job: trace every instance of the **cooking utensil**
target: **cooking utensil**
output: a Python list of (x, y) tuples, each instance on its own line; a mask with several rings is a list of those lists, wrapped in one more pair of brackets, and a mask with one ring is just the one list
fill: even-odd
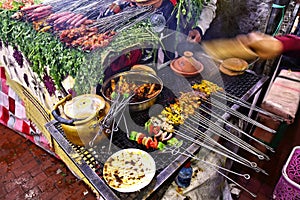
[(281, 117), (272, 113), (257, 106), (253, 105), (246, 101), (228, 93), (223, 91), (218, 91), (212, 94), (212, 95), (223, 99), (227, 101), (229, 101), (233, 103), (246, 108), (251, 109), (262, 114), (270, 117), (273, 119), (278, 120), (281, 122), (285, 121), (283, 120), (285, 119)]
[[(73, 143), (80, 146), (84, 146), (88, 144), (94, 137), (99, 130), (99, 125), (101, 121), (108, 112), (110, 108), (109, 102), (107, 102), (100, 96), (92, 94), (86, 94), (78, 96), (73, 99), (71, 95), (69, 95), (59, 101), (54, 107), (52, 113), (53, 117), (59, 122), (60, 122), (67, 138)], [(100, 142), (106, 135), (102, 133), (95, 139), (94, 143)], [(63, 106), (62, 107), (63, 112), (59, 112), (59, 106)]]
[[(129, 102), (129, 109), (133, 111), (140, 111), (145, 110), (152, 106), (155, 102), (158, 96), (161, 92), (163, 88), (163, 83), (161, 79), (157, 76), (153, 74), (149, 73), (145, 71), (128, 71), (120, 73), (119, 73), (107, 79), (103, 84), (101, 90), (101, 92), (104, 97), (107, 101), (112, 102), (111, 98), (107, 95), (107, 91), (111, 86), (111, 81), (114, 80), (116, 85), (121, 76), (122, 78), (134, 83), (135, 83), (139, 85), (146, 84), (159, 84), (160, 88), (158, 92), (152, 97), (142, 101), (134, 102)], [(133, 93), (135, 91), (129, 91)]]
[(271, 147), (254, 137), (250, 135), (242, 130), (238, 128), (234, 125), (232, 124), (228, 121), (222, 118), (222, 116), (221, 116), (212, 110), (207, 108), (204, 107), (206, 106), (200, 106), (198, 109), (203, 112), (210, 115), (212, 117), (223, 123), (227, 126), (228, 126), (232, 129), (233, 129), (238, 132), (246, 136), (250, 139), (265, 147), (267, 149), (271, 151), (271, 152), (275, 152), (275, 150)]
[(228, 113), (239, 118), (239, 119), (244, 120), (244, 121), (254, 125), (258, 127), (271, 133), (276, 133), (276, 131), (260, 123), (245, 115), (239, 112), (234, 110), (230, 107), (215, 99), (212, 100), (214, 101), (210, 101), (203, 99), (201, 99), (205, 102), (211, 105)]
[(192, 77), (197, 75), (201, 72), (202, 72), (204, 68), (202, 64), (194, 58), (193, 57), (193, 53), (189, 51), (185, 51), (183, 56), (172, 61), (171, 60), (170, 66), (173, 71), (178, 74), (187, 77)]

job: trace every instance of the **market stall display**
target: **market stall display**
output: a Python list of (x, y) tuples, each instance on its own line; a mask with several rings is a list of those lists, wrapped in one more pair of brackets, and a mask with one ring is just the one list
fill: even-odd
[[(153, 14), (153, 8), (149, 5), (141, 7), (126, 3), (115, 5), (107, 1), (54, 1), (23, 7), (16, 12), (1, 10), (0, 36), (2, 59), (9, 76), (24, 87), (20, 92), (30, 99), (43, 116), (43, 124), (39, 124), (39, 128), (44, 128), (54, 150), (64, 161), (89, 184), (96, 194), (107, 199), (125, 199), (150, 198), (168, 185), (179, 169), (188, 159), (195, 159), (213, 167), (215, 172), (226, 178), (226, 174), (220, 173), (219, 169), (234, 173), (228, 169), (221, 167), (223, 161), (229, 159), (259, 172), (268, 173), (254, 162), (245, 159), (219, 141), (219, 138), (262, 159), (270, 159), (265, 154), (224, 128), (220, 121), (272, 151), (272, 149), (229, 122), (223, 116), (227, 113), (272, 133), (275, 131), (270, 129), (232, 108), (233, 103), (242, 106), (249, 105), (237, 99), (247, 99), (261, 88), (267, 77), (259, 77), (243, 69), (243, 74), (232, 78), (222, 74), (225, 83), (224, 88), (211, 81), (213, 77), (202, 77), (200, 73), (207, 67), (205, 62), (198, 62), (189, 51), (184, 55), (185, 63), (179, 61), (179, 65), (189, 65), (191, 74), (174, 73), (169, 67), (149, 73), (141, 71), (123, 72), (111, 77), (103, 83), (105, 66), (117, 56), (132, 48), (142, 48), (148, 45), (156, 45), (161, 41), (146, 19)], [(207, 156), (220, 155), (218, 164), (203, 161), (205, 157), (196, 157), (196, 153), (205, 149), (209, 150)], [(104, 98), (89, 94), (93, 88), (102, 84), (102, 94)], [(76, 79), (69, 89), (63, 86), (64, 79)], [(243, 49), (247, 58), (257, 58), (256, 54)], [(188, 20), (191, 20), (191, 12), (199, 12), (188, 9)], [(180, 1), (178, 8), (181, 14), (184, 10)], [(36, 102), (31, 93), (35, 94), (40, 100)], [(138, 190), (130, 184), (142, 186)], [(141, 159), (149, 161), (147, 167)], [(189, 77), (183, 81), (181, 74)], [(125, 168), (120, 169), (121, 163), (125, 163)], [(32, 114), (30, 119), (38, 123)], [(230, 97), (232, 101), (229, 104), (225, 103)], [(132, 167), (136, 169), (137, 173), (132, 173)], [(213, 106), (219, 111), (214, 114)], [(236, 85), (242, 85), (241, 89), (237, 89)], [(135, 149), (131, 151), (127, 157), (128, 149)], [(133, 156), (131, 161), (124, 159)], [(66, 96), (69, 92), (75, 96)], [(239, 174), (245, 178), (249, 176)], [(265, 112), (258, 108), (259, 112)], [(53, 110), (51, 115), (49, 109)], [(63, 107), (60, 111), (59, 106)]]
[[(197, 150), (200, 143), (191, 145), (196, 140), (188, 140), (186, 136), (195, 137), (192, 132), (197, 130), (190, 130), (188, 134), (182, 128), (180, 132), (176, 131), (175, 130), (169, 139), (170, 134), (166, 135), (162, 132), (158, 132), (163, 128), (156, 129), (159, 127), (159, 118), (152, 117), (149, 121), (153, 124), (146, 123), (148, 118), (147, 114), (139, 112), (139, 115), (134, 115), (138, 123), (142, 126), (147, 124), (147, 130), (133, 129), (134, 131), (128, 136), (126, 133), (125, 129), (120, 130), (121, 125), (118, 131), (114, 132), (113, 137), (113, 144), (110, 151), (115, 152), (120, 149), (132, 148), (136, 148), (144, 150), (150, 153), (153, 157), (155, 161), (157, 169), (157, 176), (155, 176), (155, 187), (151, 184), (139, 192), (140, 195), (146, 196), (153, 195), (157, 192), (158, 193), (160, 188), (167, 184), (169, 179), (178, 168), (174, 166), (174, 163), (184, 163), (184, 160), (193, 157), (191, 153)], [(91, 164), (95, 170), (95, 172), (89, 178), (92, 180), (96, 178), (99, 172), (101, 178), (102, 170), (101, 163), (105, 163), (109, 155), (106, 151), (110, 144), (109, 137), (106, 143), (105, 142), (99, 147), (97, 145), (89, 149), (85, 150), (77, 147), (71, 144), (74, 147), (72, 151), (79, 152), (77, 153), (88, 151), (87, 155), (91, 153), (93, 160), (91, 163), (88, 158), (87, 163)], [(66, 144), (63, 138), (59, 124), (52, 122), (47, 125), (48, 129), (53, 131), (59, 142), (61, 142), (62, 148), (64, 148)], [(135, 193), (117, 193), (105, 192), (101, 194), (106, 198), (116, 198), (115, 195), (122, 199), (125, 198), (135, 198), (137, 194)], [(175, 146), (180, 142), (182, 146), (174, 150), (179, 154), (172, 154)], [(168, 72), (161, 74), (163, 81), (165, 76), (168, 76)], [(162, 96), (158, 97), (158, 103), (163, 101)], [(209, 147), (210, 145), (204, 142), (201, 146)], [(169, 127), (172, 132), (172, 126), (163, 126), (167, 129)], [(185, 123), (191, 123), (188, 118)], [(132, 130), (129, 123), (128, 129)], [(101, 188), (105, 186), (105, 182), (103, 186), (101, 183)], [(168, 95), (163, 92), (163, 96)], [(251, 76), (250, 74), (246, 73), (247, 76)], [(152, 151), (156, 149), (162, 149), (160, 150)], [(81, 169), (85, 172), (85, 168)], [(151, 190), (150, 194), (147, 192)], [(208, 135), (213, 133), (209, 132)], [(228, 84), (227, 87), (231, 87)], [(216, 128), (211, 130), (217, 130)], [(212, 152), (214, 149), (210, 149)], [(209, 140), (208, 136), (206, 139)], [(98, 149), (101, 147), (102, 150)], [(164, 153), (165, 150), (167, 154)]]

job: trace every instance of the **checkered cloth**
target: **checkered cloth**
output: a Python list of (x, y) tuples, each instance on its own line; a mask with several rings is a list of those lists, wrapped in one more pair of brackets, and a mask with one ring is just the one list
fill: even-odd
[(24, 103), (12, 89), (6, 84), (6, 80), (5, 69), (4, 67), (0, 67), (0, 119), (0, 123), (8, 127), (17, 132), (34, 143), (51, 153), (50, 148), (49, 142), (47, 140), (44, 136), (35, 126), (31, 121), (27, 119), (25, 110)]

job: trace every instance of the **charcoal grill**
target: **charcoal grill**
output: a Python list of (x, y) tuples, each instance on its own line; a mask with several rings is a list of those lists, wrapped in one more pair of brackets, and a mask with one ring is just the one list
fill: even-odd
[[(92, 148), (87, 148), (75, 145), (68, 141), (65, 136), (63, 130), (57, 121), (51, 121), (45, 125), (48, 130), (61, 148), (82, 173), (88, 181), (97, 191), (103, 198), (111, 200), (124, 199), (150, 199), (155, 195), (162, 194), (161, 191), (169, 185), (180, 168), (189, 158), (182, 156), (169, 154), (165, 156), (162, 156), (163, 153), (153, 153), (142, 147), (135, 142), (129, 140), (121, 129), (113, 134), (113, 144), (110, 154), (106, 152), (109, 140), (98, 145)], [(105, 182), (102, 176), (102, 171), (104, 163), (112, 153), (125, 148), (138, 148), (149, 152), (155, 160), (157, 169), (155, 177), (147, 187), (138, 192), (128, 193), (120, 193), (110, 188)], [(213, 78), (217, 84), (220, 81), (224, 82), (224, 89), (229, 93), (246, 100), (256, 93), (264, 84), (267, 81), (268, 77), (256, 75), (250, 71), (246, 71), (243, 75), (232, 77), (225, 75), (214, 77), (209, 77), (211, 81)], [(173, 72), (166, 68), (161, 70), (158, 75), (162, 78), (166, 86), (172, 86), (173, 88), (164, 89), (157, 102), (159, 104), (165, 105), (177, 95), (178, 89), (183, 90), (191, 90), (179, 76), (177, 81), (173, 73)], [(129, 113), (133, 119), (138, 125), (142, 126), (149, 117), (148, 111), (136, 113)], [(201, 150), (199, 146), (188, 142), (184, 142), (184, 148), (190, 152), (195, 153)], [(186, 81), (190, 83), (201, 81), (202, 77), (198, 76)]]

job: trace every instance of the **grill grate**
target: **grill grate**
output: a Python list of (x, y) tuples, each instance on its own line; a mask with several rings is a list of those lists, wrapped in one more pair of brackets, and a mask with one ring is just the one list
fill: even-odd
[[(178, 155), (158, 153), (157, 151), (149, 150), (133, 141), (131, 141), (127, 138), (126, 134), (120, 127), (119, 130), (113, 134), (113, 144), (111, 148), (111, 152), (107, 152), (109, 144), (109, 139), (105, 140), (99, 144), (91, 148), (87, 148), (75, 145), (70, 142), (67, 143), (79, 154), (92, 170), (99, 176), (91, 178), (93, 180), (98, 178), (102, 179), (102, 170), (105, 162), (111, 154), (121, 149), (130, 148), (136, 148), (144, 150), (151, 154), (155, 161), (157, 170), (155, 175), (163, 178), (161, 178), (161, 183), (158, 183), (153, 180), (150, 185), (138, 192), (128, 193), (122, 193), (112, 190), (110, 191), (122, 199), (141, 199), (145, 196), (148, 196), (150, 189), (153, 193), (158, 188), (157, 185), (160, 187), (167, 183), (167, 179), (177, 171), (183, 163), (176, 163), (176, 167), (170, 168), (173, 170), (164, 170), (171, 167), (171, 163), (178, 159)], [(229, 77), (225, 75), (221, 77), (224, 81), (225, 89), (228, 93), (241, 97), (245, 96), (246, 93), (253, 93), (247, 95), (252, 95), (256, 90), (260, 88), (266, 79), (258, 77), (250, 73), (245, 73), (243, 76)], [(174, 80), (172, 80), (174, 88), (166, 87), (162, 92), (157, 101), (158, 105), (164, 106), (171, 102), (176, 95), (176, 88), (182, 88), (187, 86), (180, 87), (180, 80), (174, 84)], [(135, 123), (136, 128), (143, 129), (143, 124), (149, 119), (149, 115), (155, 115), (155, 113), (160, 111), (151, 111), (147, 110), (145, 111), (135, 112), (133, 113), (128, 111), (128, 114)], [(54, 123), (55, 128), (63, 135), (65, 135), (59, 123)], [(190, 142), (184, 141), (183, 148), (187, 149), (193, 146)], [(169, 71), (159, 75), (164, 79), (167, 78), (166, 81), (171, 79), (167, 79)], [(137, 130), (130, 127), (129, 127), (129, 130)], [(189, 80), (191, 84), (194, 80)], [(198, 81), (200, 80), (198, 76)]]

